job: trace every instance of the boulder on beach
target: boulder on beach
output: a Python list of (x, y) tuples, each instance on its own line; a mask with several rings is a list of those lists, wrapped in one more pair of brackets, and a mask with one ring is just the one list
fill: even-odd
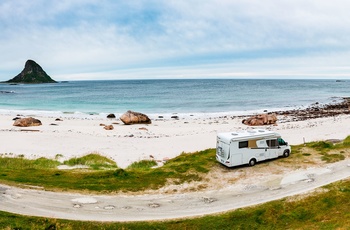
[(261, 114), (254, 116), (251, 117), (243, 120), (242, 123), (246, 125), (253, 126), (271, 125), (276, 124), (277, 120), (277, 118), (275, 114), (273, 113), (271, 114)]
[(127, 125), (134, 124), (150, 124), (151, 122), (151, 121), (147, 115), (137, 112), (131, 111), (129, 110), (120, 117), (120, 119), (123, 123)]
[(109, 114), (108, 113), (107, 118), (116, 118), (115, 114)]
[(106, 130), (113, 130), (114, 129), (113, 125), (107, 125), (103, 128)]
[(38, 126), (42, 125), (41, 121), (32, 117), (27, 117), (29, 118), (22, 118), (15, 120), (14, 124), (13, 125), (13, 126), (26, 127), (34, 126)]

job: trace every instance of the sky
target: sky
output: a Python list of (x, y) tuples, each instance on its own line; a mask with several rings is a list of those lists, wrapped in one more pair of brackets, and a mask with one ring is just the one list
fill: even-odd
[(350, 1), (341, 0), (204, 0), (87, 0), (0, 0), (0, 81), (12, 78), (22, 71), (27, 59), (35, 60), (54, 80), (99, 80), (122, 79), (227, 78), (279, 78), (350, 79)]

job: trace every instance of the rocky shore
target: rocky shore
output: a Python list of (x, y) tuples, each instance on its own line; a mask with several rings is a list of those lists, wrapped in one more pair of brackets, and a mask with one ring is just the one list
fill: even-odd
[(319, 118), (326, 117), (332, 117), (343, 114), (350, 114), (350, 98), (344, 98), (343, 101), (336, 103), (321, 105), (317, 102), (305, 109), (290, 110), (284, 111), (280, 111), (274, 112), (278, 115), (287, 116), (292, 116), (294, 121), (303, 121), (303, 120)]

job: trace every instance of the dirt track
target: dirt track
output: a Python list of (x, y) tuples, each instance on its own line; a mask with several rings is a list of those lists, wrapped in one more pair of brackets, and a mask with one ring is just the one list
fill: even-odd
[(318, 168), (311, 168), (286, 172), (279, 174), (272, 175), (268, 173), (259, 176), (257, 180), (250, 183), (235, 183), (223, 189), (203, 192), (197, 192), (181, 194), (162, 195), (158, 194), (138, 195), (128, 196), (124, 195), (106, 196), (91, 196), (69, 193), (57, 193), (40, 190), (24, 189), (0, 185), (0, 210), (25, 215), (64, 219), (98, 221), (128, 221), (159, 220), (190, 217), (221, 212), (266, 202), (293, 195), (307, 192), (324, 185), (343, 179), (349, 178), (350, 174), (350, 159), (332, 164), (328, 164)]

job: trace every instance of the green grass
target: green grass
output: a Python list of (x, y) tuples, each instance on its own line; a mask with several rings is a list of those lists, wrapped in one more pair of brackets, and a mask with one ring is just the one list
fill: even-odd
[(140, 160), (142, 161), (132, 163), (129, 167), (128, 165), (128, 169), (133, 170), (131, 169), (138, 170), (136, 169), (143, 170), (141, 169), (145, 170), (148, 170), (153, 167), (157, 165), (156, 161), (152, 160)]
[(70, 160), (64, 161), (65, 166), (66, 165), (73, 166), (77, 165), (81, 165), (88, 166), (95, 170), (113, 168), (117, 168), (117, 167), (116, 163), (112, 160), (108, 158), (95, 153), (93, 153), (82, 157), (69, 159)]
[(339, 146), (346, 147), (350, 147), (350, 136), (347, 136), (339, 145)]
[[(346, 159), (345, 158), (345, 153), (344, 149), (348, 149), (350, 146), (350, 136), (347, 136), (342, 142), (334, 144), (330, 142), (325, 141), (311, 142), (306, 144), (306, 146), (312, 149), (315, 149), (321, 156), (321, 160), (326, 161), (324, 162), (331, 163)], [(334, 152), (337, 151), (337, 153)]]
[(134, 192), (149, 189), (157, 189), (165, 185), (169, 180), (181, 183), (201, 180), (203, 174), (209, 171), (214, 165), (218, 164), (215, 159), (215, 148), (203, 151), (189, 154), (184, 153), (177, 157), (168, 161), (163, 167), (151, 169), (156, 163), (153, 161), (143, 161), (135, 163), (126, 169), (117, 168), (116, 164), (111, 160), (96, 154), (92, 154), (79, 158), (73, 158), (63, 163), (70, 165), (85, 165), (90, 166), (90, 169), (58, 170), (56, 166), (60, 164), (58, 161), (41, 158), (37, 160), (32, 160), (21, 158), (16, 158), (0, 157), (0, 182), (7, 184), (23, 184), (43, 187), (50, 190), (82, 190), (96, 192), (110, 192), (121, 191), (126, 192), (130, 191)]
[(350, 147), (350, 136), (347, 136), (343, 141), (338, 143), (334, 144), (331, 142), (324, 141), (312, 142), (306, 144), (307, 146), (315, 149), (321, 152), (328, 152), (333, 149), (341, 149)]
[(21, 157), (16, 158), (8, 157), (0, 157), (0, 167), (1, 171), (6, 170), (12, 171), (15, 170), (38, 169), (36, 170), (49, 169), (53, 169), (57, 168), (58, 165), (61, 163), (55, 160), (51, 160), (46, 158), (40, 158), (33, 160), (26, 159)]
[[(157, 164), (152, 160), (145, 160), (134, 163), (125, 169), (120, 169), (115, 162), (110, 159), (95, 153), (65, 161), (64, 164), (72, 166), (77, 165), (85, 165), (89, 169), (58, 170), (57, 167), (61, 163), (55, 159), (40, 158), (35, 160), (31, 160), (20, 157), (16, 158), (4, 156), (0, 157), (0, 183), (11, 184), (40, 186), (50, 190), (81, 190), (99, 193), (118, 192), (118, 191), (131, 192), (143, 191), (149, 189), (158, 189), (170, 182), (176, 184), (180, 184), (193, 181), (201, 181), (206, 174), (216, 166), (220, 165), (215, 158), (215, 149), (209, 149), (204, 151), (192, 153), (183, 153), (179, 156), (166, 162), (163, 167), (151, 168)], [(312, 152), (316, 152), (320, 155), (320, 159), (328, 163), (345, 159), (346, 152), (349, 148), (350, 144), (350, 137), (347, 137), (343, 142), (335, 144), (323, 141), (317, 142), (312, 142), (305, 145), (292, 146), (292, 155), (288, 158), (280, 159), (280, 163), (288, 165), (299, 162), (307, 161), (311, 158)]]
[(341, 153), (337, 154), (329, 154), (325, 153), (321, 158), (322, 160), (327, 162), (328, 163), (332, 163), (342, 160), (346, 159), (344, 158), (346, 157), (342, 154)]
[(349, 210), (350, 202), (350, 180), (348, 179), (322, 187), (324, 191), (306, 197), (300, 196), (295, 196), (292, 198), (286, 198), (247, 208), (243, 208), (217, 215), (209, 215), (198, 218), (163, 221), (137, 222), (97, 222), (60, 220), (54, 219), (23, 216), (4, 212), (0, 212), (0, 229), (55, 229), (59, 230), (68, 229), (82, 229), (86, 230), (91, 229), (166, 229), (173, 230), (185, 229), (189, 230), (194, 229), (276, 229), (349, 229), (350, 223), (350, 214)]

